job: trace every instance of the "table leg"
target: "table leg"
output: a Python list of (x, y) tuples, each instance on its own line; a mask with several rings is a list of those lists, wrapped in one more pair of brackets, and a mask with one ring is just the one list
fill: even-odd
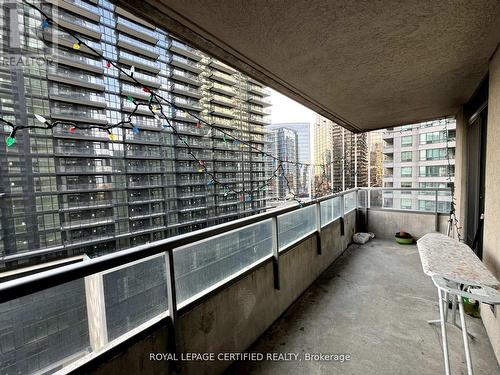
[(450, 296), (448, 292), (446, 291), (444, 291), (444, 300), (443, 302), (444, 306), (444, 310), (445, 322), (448, 322), (448, 318), (449, 302), (449, 298)]
[(452, 295), (452, 314), (453, 324), (456, 325), (456, 314), (457, 302), (457, 298), (453, 293)]
[(447, 334), (446, 329), (446, 323), (445, 318), (444, 307), (447, 309), (448, 307), (443, 305), (448, 304), (447, 300), (443, 299), (442, 291), (439, 287), (438, 290), (439, 310), (440, 314), (441, 328), (442, 344), (444, 361), (445, 371), (445, 375), (450, 375), (450, 370), (448, 352)]
[(459, 308), (461, 325), (462, 329), (462, 333), (463, 339), (466, 358), (467, 370), (468, 375), (473, 375), (473, 371), (472, 367), (470, 350), (469, 346), (468, 337), (465, 319), (463, 300), (461, 296), (457, 296)]

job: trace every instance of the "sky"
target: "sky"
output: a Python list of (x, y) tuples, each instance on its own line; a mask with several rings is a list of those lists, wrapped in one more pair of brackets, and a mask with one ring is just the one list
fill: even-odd
[(271, 89), (271, 95), (270, 97), (272, 105), (271, 110), (271, 123), (298, 122), (306, 122), (313, 123), (316, 116), (315, 112), (279, 93)]

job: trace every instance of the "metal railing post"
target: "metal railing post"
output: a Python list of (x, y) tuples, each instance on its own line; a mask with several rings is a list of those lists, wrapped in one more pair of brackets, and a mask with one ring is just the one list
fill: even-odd
[(315, 203), (316, 215), (316, 222), (317, 242), (317, 254), (320, 255), (322, 254), (321, 241), (321, 206), (320, 202)]
[(345, 194), (341, 194), (343, 195), (340, 195), (341, 214), (340, 221), (340, 226), (341, 236), (344, 236), (345, 232), (344, 222), (345, 218)]
[(439, 230), (439, 223), (438, 206), (438, 190), (435, 190), (435, 231), (438, 232)]
[(278, 224), (278, 219), (275, 215), (272, 219), (272, 239), (273, 261), (273, 268), (274, 284), (274, 288), (278, 290), (280, 289), (280, 282), (279, 261), (279, 257)]
[[(167, 278), (167, 295), (169, 314), (172, 332), (169, 336), (170, 338), (169, 343), (176, 358), (180, 359), (180, 333), (178, 317), (176, 289), (173, 254), (173, 249), (168, 249), (165, 254)], [(180, 370), (180, 361), (174, 361), (173, 363), (176, 371)]]

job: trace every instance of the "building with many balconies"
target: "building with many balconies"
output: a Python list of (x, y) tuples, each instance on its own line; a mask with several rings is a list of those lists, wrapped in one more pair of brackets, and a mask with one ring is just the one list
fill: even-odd
[[(74, 31), (89, 47), (73, 48), (76, 39), (54, 26), (40, 27), (44, 19), (36, 12), (28, 13), (22, 2), (11, 1), (2, 11), (1, 16), (12, 38), (21, 40), (20, 48), (28, 51), (34, 41), (35, 53), (50, 53), (57, 63), (45, 66), (1, 67), (2, 83), (0, 112), (3, 118), (35, 125), (35, 113), (50, 119), (88, 124), (108, 125), (118, 122), (136, 108), (131, 99), (147, 103), (152, 89), (172, 103), (164, 109), (183, 140), (176, 136), (146, 107), (139, 107), (133, 118), (135, 129), (114, 129), (115, 142), (111, 142), (106, 131), (98, 129), (69, 131), (70, 125), (62, 125), (46, 131), (18, 132), (14, 147), (0, 146), (0, 152), (6, 163), (1, 172), (1, 213), (0, 267), (15, 267), (53, 258), (80, 254), (99, 255), (183, 233), (264, 211), (266, 207), (266, 189), (256, 189), (266, 180), (265, 161), (258, 150), (263, 150), (269, 103), (267, 90), (262, 84), (176, 39), (168, 33), (105, 0), (99, 1), (51, 1), (43, 5), (44, 11), (53, 16), (60, 25)], [(225, 130), (227, 136), (200, 123), (186, 110)], [(138, 83), (106, 62), (113, 61), (127, 70), (134, 66), (134, 76)], [(207, 174), (199, 173), (199, 163), (188, 151), (192, 152), (215, 176), (215, 184)], [(4, 37), (3, 52), (13, 50)], [(229, 188), (253, 193), (243, 194), (228, 192)], [(250, 147), (232, 139), (232, 135), (247, 143)], [(9, 14), (19, 14), (19, 19), (11, 19)]]
[[(384, 172), (383, 179), (383, 186), (390, 188), (447, 188), (454, 180), (456, 122), (454, 118), (446, 118), (438, 120), (387, 129), (382, 135), (384, 143), (383, 152), (384, 156), (383, 161)], [(435, 211), (436, 197), (424, 192), (410, 191), (385, 191), (383, 199), (384, 207), (399, 209)], [(438, 212), (450, 212), (450, 196), (446, 194), (437, 198)]]

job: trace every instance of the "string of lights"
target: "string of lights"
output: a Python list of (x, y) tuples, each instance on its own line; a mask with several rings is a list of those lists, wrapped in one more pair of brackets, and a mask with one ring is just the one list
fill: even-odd
[[(455, 201), (456, 203), (455, 192), (455, 185), (452, 181), (451, 174), (451, 164), (449, 148), (449, 140), (446, 136), (446, 144), (447, 166), (447, 181), (450, 188), (451, 201), (450, 202), (450, 215), (448, 220), (451, 227), (451, 231), (456, 232), (457, 238), (461, 243), (462, 240), (460, 232), (462, 228), (459, 225), (459, 221), (456, 216)], [(445, 132), (448, 133), (448, 123), (446, 123)]]
[[(133, 117), (141, 107), (147, 108), (162, 125), (164, 129), (169, 130), (187, 149), (187, 153), (199, 164), (198, 172), (206, 174), (210, 178), (208, 185), (216, 184), (222, 186), (225, 197), (230, 192), (243, 195), (242, 200), (251, 200), (251, 193), (266, 189), (274, 179), (281, 177), (285, 180), (289, 196), (300, 203), (284, 169), (283, 164), (307, 167), (320, 167), (325, 175), (326, 168), (332, 165), (345, 165), (342, 159), (333, 160), (324, 164), (304, 163), (292, 160), (283, 160), (265, 151), (260, 149), (250, 142), (241, 139), (221, 127), (208, 122), (198, 115), (176, 105), (153, 90), (147, 87), (134, 77), (135, 69), (133, 65), (129, 69), (125, 69), (109, 59), (86, 42), (70, 29), (60, 25), (36, 5), (23, 0), (23, 3), (39, 12), (44, 18), (40, 26), (43, 30), (54, 26), (65, 32), (76, 40), (72, 47), (76, 50), (80, 50), (83, 46), (105, 61), (106, 68), (114, 67), (121, 73), (127, 76), (136, 84), (141, 86), (143, 91), (149, 95), (149, 100), (145, 102), (140, 102), (130, 95), (126, 99), (135, 105), (134, 109), (122, 120), (113, 124), (100, 125), (94, 124), (84, 124), (68, 121), (49, 121), (43, 116), (35, 114), (35, 118), (43, 125), (28, 125), (16, 124), (0, 117), (0, 122), (12, 129), (5, 141), (8, 148), (14, 145), (18, 131), (26, 129), (41, 129), (50, 130), (59, 125), (69, 126), (69, 132), (73, 133), (77, 130), (84, 130), (99, 129), (107, 132), (109, 140), (113, 142), (118, 139), (112, 130), (118, 128), (130, 129), (135, 133), (140, 133), (140, 128), (134, 125)], [(250, 150), (272, 160), (277, 165), (271, 176), (252, 190), (238, 189), (229, 184), (219, 180), (214, 171), (209, 170), (205, 160), (200, 159), (193, 151), (191, 146), (172, 123), (164, 109), (164, 104), (173, 109), (182, 111), (196, 120), (196, 128), (207, 126), (213, 133), (214, 129), (221, 134), (225, 144), (229, 140), (242, 148), (246, 146)]]

